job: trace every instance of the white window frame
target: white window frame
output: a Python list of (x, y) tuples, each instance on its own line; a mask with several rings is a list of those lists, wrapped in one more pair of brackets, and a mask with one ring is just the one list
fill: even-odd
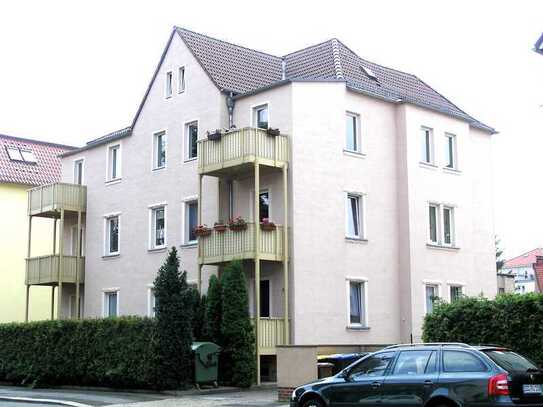
[[(428, 148), (429, 156), (429, 161), (426, 160), (426, 156), (420, 156), (420, 163), (428, 165), (435, 165), (434, 131), (431, 127), (421, 126), (420, 131), (420, 136), (419, 143), (423, 142), (422, 141), (422, 137), (424, 134), (424, 144), (426, 141), (426, 131), (430, 132), (429, 133), (429, 144)], [(425, 155), (427, 148), (425, 143)], [(418, 147), (422, 149), (422, 144)], [(419, 154), (423, 151), (419, 150)]]
[(184, 142), (184, 158), (185, 162), (197, 160), (198, 156), (198, 150), (195, 157), (189, 157), (190, 149), (190, 137), (189, 126), (196, 124), (198, 134), (196, 142), (197, 146), (200, 133), (199, 119), (194, 119), (184, 123), (184, 138), (183, 136)]
[[(190, 204), (195, 203), (198, 205), (198, 196), (191, 196), (183, 199), (182, 204), (183, 202), (182, 209), (183, 207), (182, 238), (183, 244), (188, 246), (192, 245), (196, 245), (198, 243), (198, 239), (193, 240), (189, 240), (190, 233), (189, 228), (190, 223), (188, 218), (189, 214), (188, 207)], [(198, 224), (198, 218), (197, 221)], [(198, 212), (198, 207), (197, 210)]]
[(78, 176), (77, 167), (78, 167), (78, 163), (81, 163), (81, 185), (85, 185), (85, 159), (84, 157), (80, 157), (73, 160), (73, 182), (74, 184), (78, 184), (77, 180)]
[[(107, 145), (106, 154), (106, 183), (113, 183), (120, 182), (122, 178), (122, 142), (115, 142)], [(112, 161), (113, 160), (112, 151), (117, 148), (116, 163), (116, 176), (114, 179), (112, 175), (113, 168)]]
[(361, 123), (361, 119), (360, 114), (350, 111), (346, 111), (346, 117), (353, 118), (355, 119), (355, 141), (356, 147), (354, 150), (347, 147), (346, 130), (345, 131), (345, 145), (344, 150), (345, 152), (361, 154), (363, 150), (362, 147), (362, 140)]
[[(361, 328), (369, 328), (369, 310), (368, 306), (369, 302), (368, 297), (368, 288), (369, 280), (364, 277), (346, 277), (346, 319), (347, 327), (350, 328), (360, 329)], [(363, 319), (361, 323), (351, 323), (350, 318), (350, 287), (351, 283), (357, 283), (361, 284), (361, 288), (363, 291), (363, 296), (361, 305), (362, 309), (362, 315)]]
[[(168, 239), (167, 238), (168, 234), (167, 221), (167, 203), (165, 202), (153, 204), (148, 206), (149, 210), (149, 237), (148, 248), (150, 251), (157, 250), (161, 250), (167, 247), (168, 243)], [(164, 243), (161, 245), (155, 245), (156, 239), (156, 233), (155, 226), (156, 224), (155, 213), (157, 209), (161, 209), (164, 208)]]
[(155, 317), (156, 315), (156, 298), (154, 293), (155, 287), (154, 289), (154, 284), (148, 284), (147, 297), (147, 316), (151, 318)]
[[(440, 226), (441, 222), (440, 217), (440, 204), (432, 202), (430, 202), (427, 207), (427, 240), (428, 244), (435, 245), (439, 245), (440, 243), (441, 228)], [(436, 241), (432, 240), (431, 233), (430, 210), (431, 207), (435, 208), (435, 213)]]
[[(104, 243), (103, 256), (105, 257), (116, 256), (120, 255), (121, 251), (121, 213), (112, 213), (104, 215), (104, 237), (103, 241)], [(115, 252), (110, 252), (109, 220), (113, 218), (118, 218), (118, 250)]]
[(178, 93), (184, 93), (186, 90), (186, 70), (185, 66), (180, 66), (178, 69)]
[(428, 309), (426, 301), (426, 287), (429, 286), (433, 286), (437, 288), (437, 297), (442, 300), (442, 284), (440, 281), (432, 280), (423, 280), (423, 297), (424, 315), (428, 314)]
[(164, 90), (165, 98), (168, 99), (172, 97), (173, 95), (174, 84), (173, 81), (173, 70), (172, 72), (171, 70), (166, 72), (165, 79), (165, 86)]
[[(168, 138), (166, 129), (164, 129), (153, 132), (152, 143), (152, 167), (152, 171), (162, 170), (167, 168), (168, 156)], [(164, 147), (165, 157), (163, 166), (158, 166), (158, 155), (157, 157), (158, 149), (158, 136), (162, 136), (164, 140)]]
[(108, 288), (102, 289), (102, 316), (105, 318), (109, 317), (108, 313), (109, 311), (109, 294), (111, 294), (115, 293), (116, 295), (116, 303), (117, 301), (116, 307), (117, 313), (116, 317), (117, 317), (121, 316), (120, 309), (120, 288), (115, 287), (117, 288)]
[[(441, 207), (442, 229), (442, 237), (441, 235), (442, 240), (441, 244), (444, 246), (453, 247), (455, 246), (456, 233), (455, 232), (455, 208), (450, 205), (442, 204)], [(450, 216), (449, 220), (450, 234), (450, 243), (445, 242), (445, 210), (449, 210)]]
[[(456, 216), (457, 208), (454, 204), (442, 203), (432, 201), (428, 202), (426, 214), (427, 218), (427, 244), (434, 246), (450, 247), (453, 248), (458, 247), (458, 240), (456, 222)], [(431, 241), (430, 226), (429, 208), (431, 207), (436, 207), (436, 229), (437, 241)], [(445, 242), (445, 232), (444, 211), (447, 209), (451, 211), (450, 226), (451, 240), (450, 244)]]
[[(345, 238), (353, 240), (367, 240), (366, 215), (366, 210), (367, 206), (366, 201), (367, 197), (365, 193), (360, 192), (346, 191), (344, 195), (344, 206), (345, 228)], [(349, 228), (349, 224), (350, 198), (354, 197), (358, 199), (358, 229), (359, 233), (358, 236), (353, 235), (351, 236), (348, 232)]]
[(453, 287), (457, 287), (461, 289), (461, 296), (465, 295), (465, 290), (466, 284), (462, 282), (452, 281), (447, 281), (448, 299), (449, 302), (452, 302), (451, 290)]
[(270, 110), (270, 103), (267, 101), (251, 106), (251, 123), (254, 128), (258, 128), (258, 116), (257, 111), (265, 107), (267, 109), (268, 119), (268, 127), (266, 128), (270, 128), (271, 119)]
[[(444, 136), (445, 140), (445, 150), (446, 156), (445, 154), (444, 168), (448, 170), (458, 170), (458, 159), (457, 136), (454, 134), (446, 132)], [(449, 162), (449, 156), (450, 152), (449, 147), (449, 140), (452, 140), (452, 166), (448, 166)]]

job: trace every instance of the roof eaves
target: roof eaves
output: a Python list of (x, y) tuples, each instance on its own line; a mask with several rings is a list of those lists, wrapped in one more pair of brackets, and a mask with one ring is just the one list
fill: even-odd
[(0, 138), (7, 139), (20, 142), (38, 144), (43, 145), (60, 148), (71, 149), (78, 149), (76, 148), (78, 147), (61, 144), (49, 142), (42, 141), (33, 139), (17, 137), (18, 136), (13, 136), (2, 134), (0, 134)]
[(87, 150), (89, 150), (95, 147), (107, 144), (120, 139), (125, 138), (131, 135), (131, 128), (127, 126), (127, 128), (111, 133), (108, 135), (94, 140), (88, 143), (84, 146), (61, 154), (58, 156), (62, 157), (66, 157), (78, 154)]
[[(283, 80), (277, 81), (269, 85), (259, 88), (251, 90), (247, 92), (238, 94), (234, 96), (234, 99), (239, 99), (256, 94), (278, 87), (287, 84), (295, 82), (302, 82), (325, 83), (343, 83), (347, 82), (343, 79), (337, 79), (305, 78), (288, 78)], [(222, 92), (231, 92), (229, 91), (225, 90)]]

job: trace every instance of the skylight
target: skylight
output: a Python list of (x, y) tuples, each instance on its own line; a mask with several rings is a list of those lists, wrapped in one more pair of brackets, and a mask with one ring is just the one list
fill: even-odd
[(12, 147), (6, 146), (6, 150), (11, 161), (21, 161), (29, 163), (36, 163), (37, 161), (35, 156), (32, 150), (27, 149), (23, 149), (16, 147)]
[(373, 71), (369, 68), (364, 66), (360, 66), (361, 70), (369, 77), (374, 80), (378, 81), (377, 77), (376, 76)]

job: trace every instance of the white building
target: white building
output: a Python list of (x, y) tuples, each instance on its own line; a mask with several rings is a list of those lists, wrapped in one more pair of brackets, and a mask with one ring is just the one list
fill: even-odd
[(535, 268), (536, 260), (537, 256), (543, 256), (543, 248), (536, 248), (526, 253), (508, 260), (504, 264), (500, 272), (514, 275), (515, 283), (515, 292), (521, 294), (539, 291), (537, 286)]

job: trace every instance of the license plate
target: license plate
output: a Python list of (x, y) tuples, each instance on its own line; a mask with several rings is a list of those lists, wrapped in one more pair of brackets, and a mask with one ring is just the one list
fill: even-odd
[(523, 387), (523, 393), (526, 394), (530, 395), (537, 394), (541, 394), (542, 392), (542, 386), (539, 384), (524, 384)]

